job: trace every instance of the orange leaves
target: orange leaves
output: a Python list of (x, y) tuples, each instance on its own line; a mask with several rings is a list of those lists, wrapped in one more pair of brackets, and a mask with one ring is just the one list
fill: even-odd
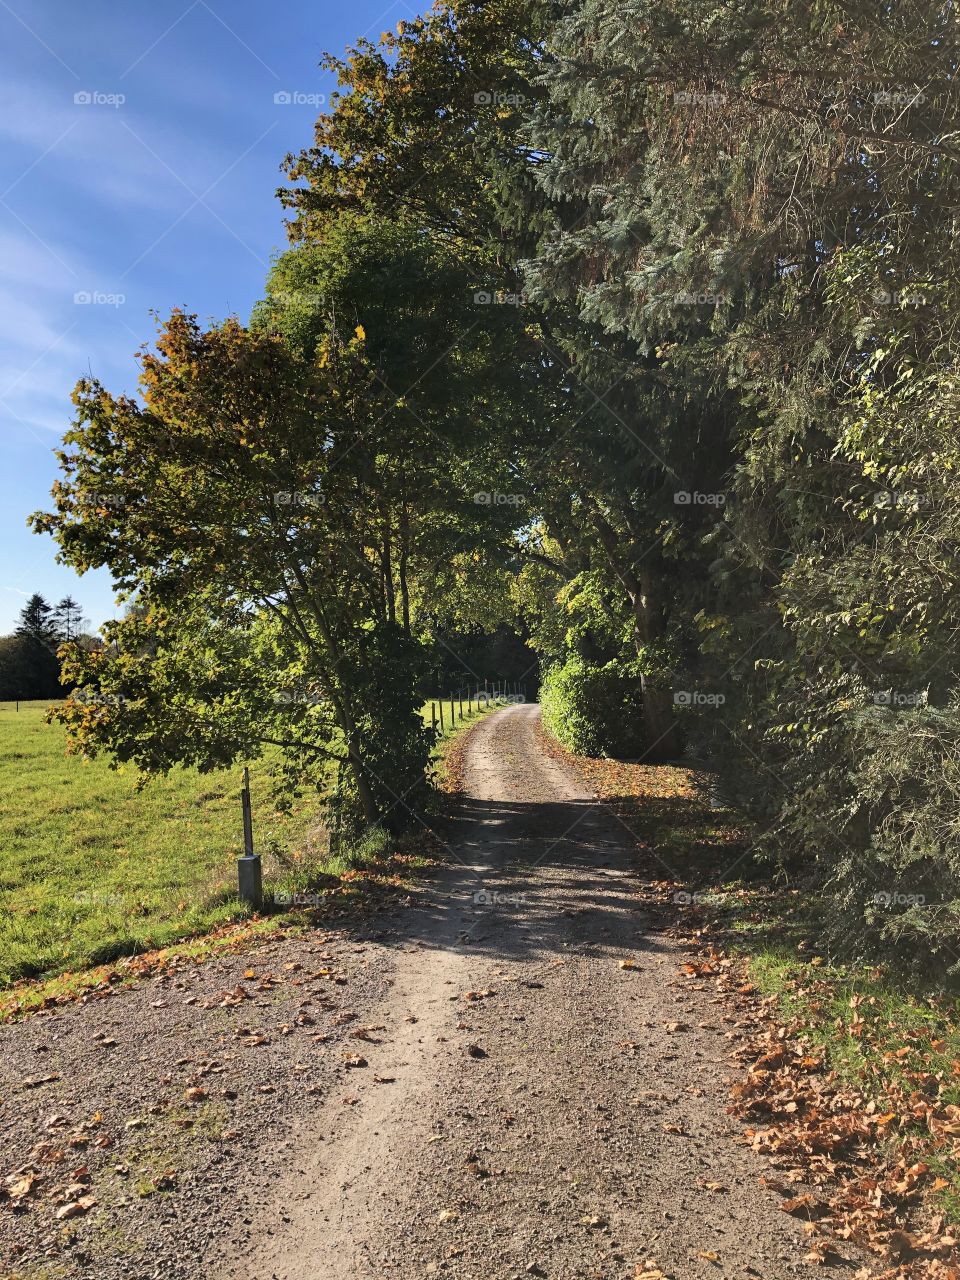
[(806, 1193), (782, 1202), (780, 1208), (784, 1213), (810, 1220), (828, 1215), (829, 1211), (828, 1207), (818, 1200), (810, 1193)]
[(0, 1192), (0, 1196), (7, 1198), (16, 1206), (29, 1197), (40, 1180), (40, 1174), (30, 1171), (20, 1175), (11, 1175), (5, 1179), (4, 1185)]
[[(873, 1056), (874, 1070), (863, 1081), (876, 1096), (870, 1099), (828, 1069), (825, 1050), (811, 1047), (801, 1018), (786, 1026), (777, 1020), (777, 1003), (745, 998), (734, 967), (720, 973), (718, 985), (736, 1005), (739, 1023), (749, 1030), (737, 1053), (747, 1071), (732, 1087), (730, 1112), (748, 1123), (747, 1135), (754, 1149), (788, 1172), (785, 1179), (761, 1178), (761, 1182), (781, 1197), (780, 1210), (802, 1221), (809, 1238), (805, 1262), (820, 1266), (836, 1260), (831, 1238), (850, 1242), (882, 1259), (885, 1280), (960, 1280), (955, 1264), (958, 1241), (940, 1214), (931, 1216), (926, 1196), (949, 1188), (949, 1180), (932, 1174), (931, 1150), (954, 1145), (960, 1134), (960, 1106), (938, 1104), (943, 1073), (910, 1070), (906, 1088), (898, 1075), (885, 1080), (876, 1067), (881, 1060), (921, 1059), (926, 1047), (915, 1036), (903, 1047)], [(853, 1022), (841, 1021), (839, 1031), (868, 1046), (874, 1032), (869, 999), (852, 999)], [(827, 1004), (831, 994), (819, 978), (803, 992), (808, 1018), (816, 1004)], [(689, 976), (719, 967), (713, 948), (681, 970)], [(863, 1279), (878, 1273), (865, 1267)]]
[(55, 1217), (59, 1220), (68, 1219), (84, 1215), (97, 1203), (96, 1198), (90, 1195), (85, 1195), (65, 1204), (56, 1210)]

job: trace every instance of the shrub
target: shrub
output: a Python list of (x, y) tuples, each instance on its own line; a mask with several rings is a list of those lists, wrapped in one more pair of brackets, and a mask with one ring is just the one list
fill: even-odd
[(602, 666), (592, 666), (578, 655), (572, 655), (563, 662), (549, 667), (542, 682), (540, 698), (544, 725), (566, 749), (585, 755), (638, 756), (644, 748), (641, 718), (642, 701), (638, 676), (628, 664), (615, 659)]

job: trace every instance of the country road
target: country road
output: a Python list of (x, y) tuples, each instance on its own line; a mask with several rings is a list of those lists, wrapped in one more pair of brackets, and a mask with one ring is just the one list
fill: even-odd
[(500, 709), (471, 729), (462, 747), (462, 796), (445, 828), (447, 863), (409, 895), (380, 912), (198, 961), (187, 957), (129, 987), (107, 984), (89, 996), (0, 1029), (0, 1122), (5, 1134), (0, 1183), (14, 1190), (0, 1210), (0, 1277), (9, 1280), (497, 1280), (531, 1276), (560, 1280), (780, 1280), (823, 1272), (806, 1264), (803, 1229), (758, 1180), (767, 1167), (743, 1142), (739, 1125), (727, 1115), (728, 1081), (743, 1071), (732, 1059), (736, 1018), (714, 987), (681, 979), (684, 945), (643, 912), (641, 860), (631, 834), (541, 744), (537, 706)]
[(651, 1261), (677, 1279), (753, 1276), (769, 1280), (806, 1273), (800, 1227), (778, 1211), (777, 1199), (757, 1184), (763, 1165), (732, 1140), (723, 1082), (729, 1058), (720, 1009), (706, 994), (679, 989), (677, 947), (647, 933), (633, 896), (636, 856), (628, 834), (539, 746), (537, 706), (501, 710), (472, 730), (465, 759), (465, 794), (450, 843), (450, 867), (404, 920), (405, 938), (385, 1001), (363, 1012), (370, 1039), (355, 1042), (368, 1065), (351, 1071), (352, 1104), (335, 1095), (299, 1132), (287, 1170), (235, 1243), (232, 1258), (212, 1274), (235, 1280), (351, 1280), (440, 1275), (466, 1280), (501, 1280), (528, 1275), (571, 1280), (629, 1278)]

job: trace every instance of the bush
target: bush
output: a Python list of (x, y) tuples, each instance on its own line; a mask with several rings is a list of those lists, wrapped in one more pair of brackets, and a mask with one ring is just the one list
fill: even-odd
[[(769, 700), (752, 705), (750, 720), (758, 736), (754, 753), (764, 767), (742, 772), (742, 788), (736, 795), (763, 831), (756, 850), (780, 863), (783, 873), (817, 904), (826, 952), (843, 959), (890, 962), (940, 980), (960, 975), (960, 699), (954, 691), (941, 707), (928, 704), (919, 677), (901, 682), (910, 699), (900, 706), (873, 682), (841, 674), (831, 679), (819, 672), (802, 685), (807, 700), (802, 721), (785, 719), (799, 703), (801, 682), (791, 668), (773, 687)], [(730, 752), (726, 765), (736, 771), (742, 758)]]
[(542, 683), (540, 697), (544, 726), (567, 749), (584, 755), (639, 756), (643, 749), (642, 703), (639, 676), (628, 664), (614, 659), (603, 666), (592, 666), (576, 654), (548, 668)]

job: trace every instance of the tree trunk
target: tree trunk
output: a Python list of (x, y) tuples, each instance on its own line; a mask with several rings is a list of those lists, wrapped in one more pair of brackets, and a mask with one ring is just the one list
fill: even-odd
[(643, 700), (642, 715), (644, 734), (644, 748), (641, 759), (648, 762), (656, 762), (674, 758), (679, 754), (680, 748), (679, 728), (674, 717), (671, 690), (656, 686), (647, 675), (641, 674), (641, 687)]
[[(643, 758), (649, 761), (665, 760), (676, 756), (680, 749), (679, 729), (673, 711), (672, 690), (653, 677), (642, 673), (643, 715), (645, 748)], [(634, 615), (634, 628), (639, 650), (659, 637), (664, 629), (663, 609), (660, 600), (662, 581), (659, 575), (647, 570), (637, 576), (637, 593), (629, 592)]]
[[(619, 537), (600, 512), (595, 510), (593, 514), (594, 524), (611, 565), (626, 590), (633, 614), (635, 637), (638, 653), (642, 655), (644, 647), (657, 639), (664, 630), (661, 575), (648, 567), (636, 569), (622, 562), (619, 555)], [(650, 675), (641, 672), (642, 712), (644, 747), (642, 759), (653, 762), (674, 758), (680, 752), (680, 736), (673, 712), (672, 690)]]
[(393, 575), (391, 536), (388, 528), (384, 535), (382, 551), (382, 570), (387, 609), (387, 620), (394, 624), (396, 620), (396, 599)]
[(398, 573), (401, 601), (402, 624), (405, 635), (410, 636), (410, 613), (409, 590), (407, 576), (407, 566), (409, 547), (409, 523), (407, 507), (405, 501), (401, 511), (400, 536), (400, 549), (398, 557)]
[(365, 820), (369, 826), (374, 827), (381, 824), (381, 816), (370, 784), (365, 765), (353, 738), (348, 738), (348, 753), (349, 763), (352, 770)]

